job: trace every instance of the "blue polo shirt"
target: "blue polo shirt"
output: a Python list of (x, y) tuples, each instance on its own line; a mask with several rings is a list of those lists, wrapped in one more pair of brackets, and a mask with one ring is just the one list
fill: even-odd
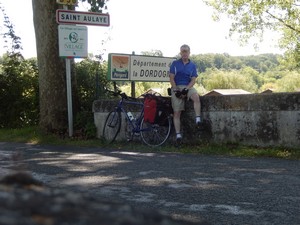
[(190, 59), (188, 63), (184, 65), (184, 64), (181, 58), (177, 60), (173, 61), (170, 67), (170, 73), (175, 74), (175, 81), (176, 85), (188, 85), (190, 82), (192, 77), (196, 77), (198, 76), (196, 66)]

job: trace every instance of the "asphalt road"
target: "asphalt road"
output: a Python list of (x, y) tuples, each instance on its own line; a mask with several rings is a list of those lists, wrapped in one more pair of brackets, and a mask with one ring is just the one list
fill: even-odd
[[(215, 225), (295, 225), (300, 224), (300, 161), (268, 158), (246, 158), (184, 154), (135, 152), (123, 150), (115, 150), (99, 148), (85, 148), (58, 146), (33, 145), (18, 143), (8, 143), (0, 142), (0, 157), (1, 161), (0, 166), (2, 173), (11, 169), (28, 170), (38, 179), (50, 186), (69, 189), (78, 192), (88, 192), (94, 195), (98, 195), (104, 199), (125, 202), (136, 207), (143, 208), (157, 209), (175, 217), (193, 221), (200, 221), (204, 219)], [(9, 165), (4, 156), (13, 152), (17, 160), (13, 166)]]

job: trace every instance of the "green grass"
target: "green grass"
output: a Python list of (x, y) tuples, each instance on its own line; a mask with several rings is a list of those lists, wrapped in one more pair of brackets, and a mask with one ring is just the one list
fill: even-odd
[(161, 147), (153, 148), (147, 146), (138, 141), (130, 142), (119, 142), (109, 145), (98, 139), (93, 139), (85, 140), (73, 138), (67, 138), (69, 137), (62, 138), (52, 134), (50, 135), (43, 134), (37, 127), (26, 127), (28, 128), (14, 129), (0, 129), (0, 142), (22, 142), (36, 144), (67, 145), (85, 147), (101, 147), (115, 149), (123, 149), (135, 151), (167, 152), (173, 152), (187, 154), (187, 153), (192, 154), (221, 155), (243, 157), (269, 157), (289, 159), (300, 159), (300, 149), (294, 149), (275, 147), (262, 147), (246, 146), (233, 143), (223, 144), (221, 145), (213, 144), (185, 145), (179, 148), (177, 148), (170, 144), (167, 144)]

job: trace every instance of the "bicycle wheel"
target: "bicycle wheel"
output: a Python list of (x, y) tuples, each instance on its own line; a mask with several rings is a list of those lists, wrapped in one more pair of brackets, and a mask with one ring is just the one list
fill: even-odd
[(103, 137), (107, 142), (111, 143), (115, 140), (117, 136), (120, 131), (121, 125), (121, 113), (117, 111), (111, 111), (108, 115), (105, 122), (103, 129)]
[(155, 147), (160, 146), (165, 143), (169, 136), (170, 136), (171, 128), (171, 124), (172, 122), (171, 117), (167, 116), (163, 124), (159, 123), (154, 123), (154, 124), (146, 122), (142, 118), (140, 130), (141, 128), (141, 137), (144, 143), (150, 146)]

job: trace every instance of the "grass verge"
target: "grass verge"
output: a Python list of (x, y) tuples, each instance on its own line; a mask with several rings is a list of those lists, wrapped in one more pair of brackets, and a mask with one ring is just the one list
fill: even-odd
[(36, 127), (25, 127), (27, 128), (13, 129), (0, 129), (0, 142), (22, 142), (34, 144), (68, 145), (82, 147), (102, 147), (116, 149), (123, 149), (135, 151), (142, 151), (171, 152), (182, 153), (197, 154), (218, 155), (222, 155), (242, 157), (269, 157), (289, 159), (300, 159), (300, 148), (294, 149), (275, 147), (261, 147), (247, 146), (236, 144), (224, 144), (220, 145), (214, 144), (185, 145), (179, 148), (177, 148), (170, 144), (167, 144), (161, 147), (155, 148), (151, 148), (142, 144), (140, 141), (128, 142), (119, 142), (109, 145), (98, 139), (93, 139), (85, 140), (73, 138), (61, 138), (55, 135), (48, 135), (44, 134)]

